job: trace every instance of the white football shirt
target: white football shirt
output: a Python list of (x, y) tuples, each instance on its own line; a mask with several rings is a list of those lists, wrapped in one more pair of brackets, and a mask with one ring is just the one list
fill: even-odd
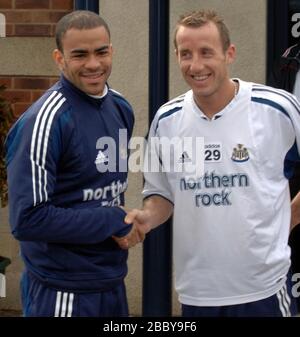
[(289, 161), (297, 159), (300, 146), (300, 105), (295, 97), (285, 91), (236, 79), (240, 84), (238, 93), (232, 101), (211, 120), (207, 119), (194, 102), (192, 91), (176, 98), (162, 106), (157, 112), (150, 129), (148, 143), (154, 138), (181, 139), (185, 137), (204, 137), (204, 153), (197, 154), (204, 158), (204, 171), (201, 175), (176, 171), (170, 163), (184, 166), (194, 161), (198, 151), (186, 150), (181, 154), (171, 150), (173, 156), (156, 143), (149, 147), (149, 152), (166, 172), (149, 172), (149, 167), (145, 169), (145, 185), (143, 193), (144, 197), (156, 194), (168, 199), (174, 204), (173, 231), (173, 246), (175, 270), (175, 285), (181, 303), (196, 306), (214, 306), (231, 305), (255, 301), (272, 296), (283, 286), (290, 266), (290, 249), (287, 243), (289, 234), (290, 218), (290, 201), (288, 181), (290, 170)]

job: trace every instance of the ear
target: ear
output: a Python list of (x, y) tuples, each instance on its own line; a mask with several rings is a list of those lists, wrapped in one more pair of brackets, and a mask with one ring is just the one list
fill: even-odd
[(111, 43), (110, 43), (109, 47), (111, 55), (115, 54), (114, 53), (114, 49)]
[(179, 62), (179, 53), (177, 48), (175, 48), (174, 51), (176, 58), (177, 62)]
[(60, 70), (61, 71), (63, 71), (65, 67), (64, 55), (63, 54), (59, 49), (55, 49), (52, 54), (53, 59), (55, 62), (57, 66)]
[(226, 52), (226, 56), (227, 64), (232, 64), (234, 62), (236, 55), (236, 49), (235, 45), (231, 44), (230, 45), (227, 50)]

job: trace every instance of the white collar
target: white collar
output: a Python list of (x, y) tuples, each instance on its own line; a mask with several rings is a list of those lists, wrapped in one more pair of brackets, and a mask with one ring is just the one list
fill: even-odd
[(97, 95), (88, 95), (91, 97), (97, 99), (101, 99), (106, 96), (108, 92), (108, 88), (107, 85), (105, 85), (103, 93), (101, 96)]

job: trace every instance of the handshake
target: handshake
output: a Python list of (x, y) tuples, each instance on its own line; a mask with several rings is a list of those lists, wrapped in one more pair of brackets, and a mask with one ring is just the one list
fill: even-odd
[(128, 210), (124, 220), (125, 224), (132, 224), (132, 227), (130, 231), (126, 236), (120, 237), (113, 236), (113, 238), (118, 244), (122, 249), (128, 249), (135, 246), (137, 244), (144, 241), (146, 234), (152, 229), (151, 227), (150, 220), (151, 216), (147, 210), (133, 209), (129, 211)]
[(124, 221), (127, 224), (132, 224), (132, 229), (127, 235), (123, 237), (119, 237), (113, 236), (113, 238), (118, 244), (122, 249), (128, 249), (143, 241), (147, 233), (151, 230), (162, 224), (172, 215), (174, 207), (171, 201), (162, 197), (158, 195), (152, 195), (144, 200), (143, 209), (133, 209), (127, 212)]

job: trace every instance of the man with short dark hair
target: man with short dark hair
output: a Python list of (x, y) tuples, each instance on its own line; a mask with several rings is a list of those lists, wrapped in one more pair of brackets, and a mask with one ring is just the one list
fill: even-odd
[(57, 48), (53, 53), (54, 59), (61, 72), (61, 79), (24, 113), (11, 129), (6, 142), (9, 197), (9, 218), (13, 234), (20, 243), (25, 269), (22, 279), (22, 303), (25, 316), (54, 316), (58, 317), (85, 316), (129, 316), (124, 280), (127, 273), (127, 260), (128, 252), (120, 249), (114, 238), (125, 236), (134, 229), (131, 224), (124, 223), (124, 193), (127, 187), (127, 172), (128, 142), (132, 133), (134, 118), (132, 108), (124, 98), (108, 86), (107, 81), (111, 73), (113, 53), (109, 30), (105, 21), (95, 13), (87, 11), (75, 11), (61, 18), (56, 27)]

